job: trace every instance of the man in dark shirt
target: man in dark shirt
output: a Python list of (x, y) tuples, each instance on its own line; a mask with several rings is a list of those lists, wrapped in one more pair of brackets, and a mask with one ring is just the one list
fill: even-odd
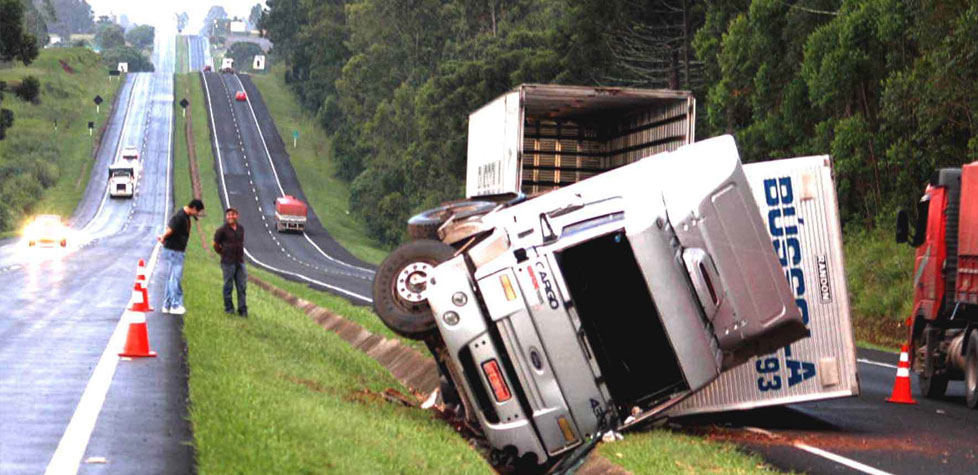
[(244, 246), (245, 232), (243, 226), (238, 223), (238, 211), (234, 208), (227, 208), (225, 216), (225, 224), (216, 231), (213, 240), (213, 248), (221, 257), (221, 266), (224, 280), (223, 293), (225, 312), (233, 315), (234, 309), (232, 298), (232, 285), (237, 288), (238, 314), (243, 317), (247, 317), (246, 293), (247, 275), (244, 259)]
[(183, 315), (186, 311), (183, 305), (183, 293), (181, 284), (186, 246), (188, 242), (191, 225), (191, 216), (195, 219), (204, 208), (202, 201), (198, 199), (193, 199), (185, 206), (172, 215), (163, 234), (156, 238), (163, 246), (161, 257), (164, 261), (169, 263), (169, 270), (166, 282), (162, 312), (178, 315)]

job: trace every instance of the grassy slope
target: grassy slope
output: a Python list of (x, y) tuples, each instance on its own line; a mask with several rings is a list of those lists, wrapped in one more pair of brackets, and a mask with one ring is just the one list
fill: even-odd
[(292, 163), (298, 175), (302, 177), (305, 193), (327, 230), (345, 247), (358, 257), (368, 262), (379, 263), (386, 255), (388, 251), (367, 236), (363, 222), (358, 218), (348, 213), (349, 185), (335, 177), (335, 164), (332, 160), (329, 141), (324, 131), (318, 127), (316, 121), (303, 111), (284, 83), (282, 69), (274, 69), (272, 74), (252, 76), (253, 81), (260, 90), (283, 140), (288, 144), (293, 144), (293, 130), (299, 130), (300, 134), (297, 148), (288, 147)]
[[(57, 164), (61, 175), (54, 185), (44, 191), (44, 196), (32, 212), (39, 213), (50, 213), (67, 216), (72, 213), (87, 185), (89, 176), (94, 135), (90, 138), (87, 126), (87, 121), (95, 121), (95, 133), (109, 117), (110, 106), (120, 84), (119, 80), (108, 81), (107, 70), (96, 53), (84, 48), (44, 49), (35, 61), (27, 68), (21, 65), (7, 69), (0, 69), (0, 81), (18, 81), (31, 74), (41, 81), (40, 105), (25, 103), (8, 90), (4, 95), (3, 107), (12, 110), (15, 115), (14, 125), (8, 132), (8, 138), (20, 135), (27, 135), (38, 141), (52, 141), (60, 147), (60, 160)], [(92, 99), (99, 94), (104, 101), (97, 115)], [(76, 71), (70, 75), (62, 69), (59, 60), (64, 60)], [(5, 141), (0, 141), (0, 157), (6, 152)], [(58, 121), (58, 131), (54, 130), (54, 120)]]
[(912, 283), (914, 260), (914, 251), (909, 246), (895, 242), (891, 231), (881, 227), (869, 232), (849, 232), (845, 237), (845, 251), (847, 278), (852, 310), (853, 324), (856, 338), (860, 345), (890, 350), (897, 350), (906, 337), (904, 321), (910, 313), (912, 305)]
[(653, 473), (657, 474), (674, 473), (737, 473), (741, 474), (762, 473), (775, 473), (776, 471), (764, 463), (760, 457), (742, 453), (733, 444), (708, 441), (701, 437), (682, 434), (665, 429), (655, 429), (650, 431), (626, 433), (624, 440), (610, 444), (601, 444), (598, 449), (599, 453), (607, 459), (636, 474)]
[[(249, 305), (252, 315), (247, 321), (223, 315), (220, 299), (220, 272), (215, 258), (203, 249), (196, 235), (188, 249), (184, 285), (189, 309), (184, 326), (190, 372), (191, 414), (200, 473), (488, 473), (488, 466), (447, 426), (424, 411), (389, 404), (365, 391), (378, 392), (390, 387), (407, 392), (378, 364), (319, 327), (306, 316), (253, 285), (249, 290)], [(197, 75), (178, 75), (177, 93), (189, 92), (206, 201), (211, 212), (198, 223), (209, 235), (220, 223), (221, 217), (202, 96)], [(177, 115), (174, 190), (179, 202), (191, 193), (183, 131), (184, 121)]]

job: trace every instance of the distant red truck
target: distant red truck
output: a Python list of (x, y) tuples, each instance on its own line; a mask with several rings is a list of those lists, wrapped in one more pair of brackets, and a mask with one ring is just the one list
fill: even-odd
[(276, 199), (275, 208), (275, 218), (276, 228), (278, 232), (292, 231), (303, 232), (307, 221), (308, 208), (306, 204), (292, 196), (288, 195), (284, 195)]

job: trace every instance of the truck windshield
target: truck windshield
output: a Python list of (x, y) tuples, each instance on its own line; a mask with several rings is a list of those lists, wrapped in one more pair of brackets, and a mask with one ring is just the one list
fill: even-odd
[(132, 175), (132, 171), (128, 170), (114, 170), (110, 172), (110, 176), (113, 177), (131, 177)]
[(608, 387), (621, 413), (626, 414), (634, 406), (646, 407), (679, 391), (688, 389), (678, 363), (677, 358), (664, 329), (658, 312), (627, 237), (622, 230), (578, 244), (557, 253), (557, 261), (566, 282), (569, 292)]

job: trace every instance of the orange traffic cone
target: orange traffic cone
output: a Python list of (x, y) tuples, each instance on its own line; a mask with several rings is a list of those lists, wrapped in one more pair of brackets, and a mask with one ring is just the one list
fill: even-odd
[(903, 345), (898, 366), (895, 382), (891, 396), (886, 399), (887, 402), (905, 404), (918, 404), (912, 397), (911, 390), (911, 384), (909, 374), (910, 365), (907, 345)]
[(126, 316), (129, 320), (129, 327), (126, 342), (123, 351), (118, 355), (124, 357), (153, 357), (158, 356), (156, 352), (150, 350), (148, 336), (145, 314), (141, 312), (126, 312)]
[(139, 259), (137, 264), (137, 268), (136, 281), (141, 283), (144, 288), (147, 287), (145, 263), (143, 259)]
[(152, 312), (153, 310), (149, 304), (148, 290), (137, 280), (134, 284), (130, 305), (127, 310), (134, 312)]

